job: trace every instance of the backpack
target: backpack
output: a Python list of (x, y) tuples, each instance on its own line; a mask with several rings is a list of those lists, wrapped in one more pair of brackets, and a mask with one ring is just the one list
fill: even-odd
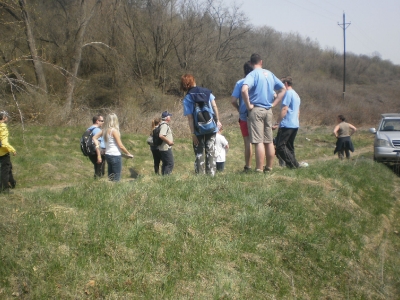
[(161, 128), (161, 125), (158, 126), (154, 129), (152, 134), (153, 138), (153, 146), (160, 146), (163, 142), (163, 141), (159, 136)]
[(80, 141), (80, 147), (82, 152), (84, 156), (87, 156), (96, 154), (96, 147), (93, 141), (93, 135), (94, 137), (93, 130), (96, 128), (94, 127), (86, 130), (83, 134)]
[(194, 113), (193, 114), (194, 120), (194, 124), (195, 132), (200, 135), (214, 133), (217, 127), (217, 124), (215, 120), (215, 117), (211, 108), (209, 105), (209, 102), (211, 91), (205, 88), (199, 87), (194, 87), (187, 92), (192, 98), (195, 103)]

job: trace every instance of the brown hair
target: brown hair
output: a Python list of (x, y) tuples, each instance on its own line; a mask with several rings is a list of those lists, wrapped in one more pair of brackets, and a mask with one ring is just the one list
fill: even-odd
[(181, 78), (181, 87), (180, 85), (181, 90), (186, 92), (191, 88), (197, 85), (193, 76), (194, 75), (188, 74), (183, 74)]
[(346, 119), (344, 116), (345, 115), (338, 115), (338, 117), (340, 120), (344, 122)]
[(152, 121), (152, 125), (151, 132), (152, 134), (153, 129), (161, 123), (161, 118), (157, 117), (158, 118), (154, 118)]

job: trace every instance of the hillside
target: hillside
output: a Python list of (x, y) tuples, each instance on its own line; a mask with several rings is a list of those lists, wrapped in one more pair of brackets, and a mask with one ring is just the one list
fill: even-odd
[(29, 126), (23, 134), (19, 127), (12, 127), (11, 143), (18, 149), (18, 155), (12, 158), (18, 186), (13, 195), (0, 195), (0, 258), (0, 298), (5, 299), (249, 299), (396, 299), (400, 293), (399, 229), (400, 225), (399, 178), (388, 168), (372, 161), (371, 135), (362, 130), (353, 137), (356, 150), (351, 161), (340, 162), (333, 155), (333, 139), (328, 128), (302, 127), (296, 142), (297, 157), (310, 163), (309, 169), (288, 170), (276, 166), (271, 174), (242, 173), (242, 143), (238, 128), (227, 127), (225, 133), (231, 146), (225, 172), (214, 177), (194, 176), (192, 150), (187, 138), (178, 138), (174, 147), (176, 166), (172, 176), (162, 177), (151, 174), (151, 154), (145, 142), (146, 136), (123, 131), (122, 141), (136, 157), (123, 163), (123, 183), (112, 184), (104, 180), (93, 181), (91, 163), (82, 156), (78, 147), (81, 128)]

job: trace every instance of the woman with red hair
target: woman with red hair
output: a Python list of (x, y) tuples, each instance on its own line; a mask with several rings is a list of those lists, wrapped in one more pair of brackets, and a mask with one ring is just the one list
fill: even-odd
[[(196, 86), (195, 78), (190, 74), (186, 74), (181, 77), (181, 90), (187, 93), (183, 101), (184, 116), (187, 116), (192, 139), (194, 152), (196, 157), (195, 160), (195, 170), (196, 174), (203, 174), (205, 173), (214, 176), (216, 171), (215, 150), (215, 142), (217, 130), (223, 126), (219, 121), (219, 115), (217, 106), (215, 101), (215, 97), (210, 90)], [(195, 123), (195, 110), (197, 105), (207, 105), (210, 109), (216, 125), (211, 129), (209, 133), (202, 133)]]

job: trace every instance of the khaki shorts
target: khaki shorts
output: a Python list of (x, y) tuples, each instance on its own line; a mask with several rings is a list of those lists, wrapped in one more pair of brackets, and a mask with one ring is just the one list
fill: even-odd
[(271, 109), (267, 109), (259, 107), (255, 107), (250, 111), (248, 113), (248, 118), (247, 118), (249, 134), (250, 142), (254, 144), (263, 143), (272, 143), (273, 141), (272, 124), (273, 126), (273, 114)]

